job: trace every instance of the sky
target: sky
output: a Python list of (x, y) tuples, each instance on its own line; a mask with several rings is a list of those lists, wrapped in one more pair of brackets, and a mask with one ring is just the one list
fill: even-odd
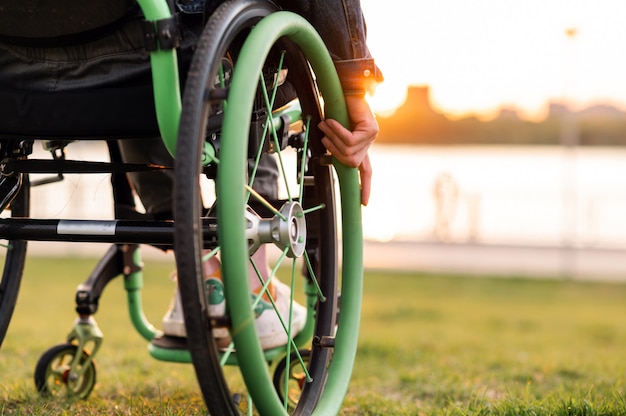
[(361, 0), (368, 27), (368, 45), (387, 80), (379, 88), (371, 103), (376, 111), (384, 112), (401, 103), (408, 85), (429, 85), (434, 106), (452, 117), (470, 113), (483, 118), (494, 117), (502, 106), (518, 108), (521, 116), (530, 119), (540, 119), (546, 115), (548, 101), (566, 102), (574, 108), (600, 103), (610, 103), (626, 109), (626, 0), (415, 0)]

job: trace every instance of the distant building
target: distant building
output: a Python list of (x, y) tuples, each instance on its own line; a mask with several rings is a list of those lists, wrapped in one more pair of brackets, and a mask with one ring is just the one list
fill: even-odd
[(501, 109), (499, 116), (489, 122), (484, 122), (471, 115), (457, 120), (451, 120), (433, 108), (430, 97), (430, 88), (426, 86), (412, 86), (408, 88), (406, 101), (390, 116), (378, 115), (380, 129), (379, 142), (388, 143), (435, 144), (546, 144), (559, 145), (562, 141), (561, 136), (565, 117), (575, 120), (579, 137), (578, 143), (582, 145), (626, 145), (626, 113), (612, 105), (603, 104), (595, 105), (575, 113), (562, 103), (554, 102), (548, 103), (548, 114), (545, 120), (533, 122), (520, 118), (516, 108), (508, 106)]

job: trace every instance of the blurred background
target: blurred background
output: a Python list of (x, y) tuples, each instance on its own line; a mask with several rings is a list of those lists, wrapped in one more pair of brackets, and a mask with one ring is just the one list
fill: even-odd
[(362, 0), (368, 26), (369, 46), (386, 78), (371, 101), (382, 130), (372, 155), (375, 173), (372, 203), (365, 210), (365, 234), (371, 242), (366, 251), (373, 267), (385, 267), (384, 262), (395, 261), (397, 267), (484, 273), (546, 275), (585, 279), (621, 279), (625, 276), (626, 220), (626, 116), (626, 60), (621, 52), (626, 45), (626, 3), (614, 0), (580, 1), (501, 0), (413, 2)]
[[(365, 266), (372, 269), (402, 269), (502, 275), (519, 275), (618, 280), (626, 278), (626, 57), (626, 3), (619, 0), (576, 1), (448, 0), (433, 1), (361, 0), (367, 22), (370, 48), (386, 78), (371, 101), (382, 131), (371, 153), (374, 175), (371, 203), (364, 208)], [(67, 176), (65, 184), (38, 191), (33, 204), (54, 214), (79, 218), (86, 212), (111, 216), (108, 177), (98, 175), (77, 177)], [(107, 154), (92, 143), (70, 145), (69, 157), (81, 159), (81, 152)], [(45, 250), (64, 250), (75, 254), (91, 251), (91, 245), (47, 245)]]

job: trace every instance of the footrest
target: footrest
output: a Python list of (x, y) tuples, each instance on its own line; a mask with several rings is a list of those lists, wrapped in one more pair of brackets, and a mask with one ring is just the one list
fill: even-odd
[(161, 335), (154, 338), (149, 345), (148, 349), (150, 354), (152, 357), (161, 361), (185, 363), (191, 363), (192, 361), (191, 356), (187, 348), (187, 339), (185, 338), (166, 335)]
[(184, 349), (182, 350), (187, 350), (187, 340), (186, 338), (168, 335), (161, 335), (154, 338), (151, 342), (151, 344), (159, 348), (179, 350)]

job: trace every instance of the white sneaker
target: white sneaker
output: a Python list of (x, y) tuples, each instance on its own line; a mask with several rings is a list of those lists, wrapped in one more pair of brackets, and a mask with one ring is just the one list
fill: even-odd
[[(168, 310), (163, 318), (162, 323), (163, 332), (167, 335), (186, 338), (186, 332), (182, 304), (180, 293), (178, 287), (176, 287), (175, 294), (171, 302)], [(219, 271), (212, 276), (205, 277), (205, 281), (208, 307), (210, 316), (216, 317), (225, 315), (225, 303), (224, 288)], [(224, 338), (229, 337), (229, 331), (225, 328), (214, 328), (213, 333), (215, 338)]]
[[(265, 350), (278, 347), (287, 344), (288, 340), (287, 334), (267, 295), (263, 295), (255, 309), (257, 330), (261, 346)], [(186, 337), (186, 331), (185, 327), (180, 294), (177, 287), (173, 301), (163, 319), (162, 326), (164, 333), (171, 336)], [(210, 316), (216, 317), (225, 315), (225, 301), (223, 284), (220, 276), (208, 276), (205, 281), (207, 293)], [(290, 301), (291, 295), (289, 287), (277, 279), (273, 279), (268, 287), (285, 326), (289, 325)], [(294, 301), (292, 307), (291, 338), (295, 337), (303, 328), (305, 324), (307, 311), (305, 307)], [(213, 332), (214, 338), (225, 340), (229, 338), (229, 331), (225, 328), (214, 328)], [(252, 294), (252, 301), (256, 300), (258, 294)], [(221, 346), (225, 342), (219, 342)]]
[(169, 336), (186, 337), (186, 330), (184, 324), (184, 319), (182, 307), (182, 303), (179, 291), (177, 287), (173, 298), (167, 311), (162, 320), (162, 327), (164, 334)]
[[(285, 330), (289, 323), (291, 294), (290, 287), (281, 282), (277, 279), (273, 279), (269, 286), (269, 290), (273, 297), (274, 302), (283, 322), (282, 324), (275, 310), (268, 298), (264, 295), (259, 302), (255, 309), (256, 319), (256, 326), (261, 346), (265, 350), (282, 346), (287, 344), (288, 340), (288, 335)], [(291, 336), (292, 338), (301, 332), (306, 322), (307, 309), (303, 306), (294, 301), (291, 310)], [(252, 294), (253, 303), (258, 295)]]

